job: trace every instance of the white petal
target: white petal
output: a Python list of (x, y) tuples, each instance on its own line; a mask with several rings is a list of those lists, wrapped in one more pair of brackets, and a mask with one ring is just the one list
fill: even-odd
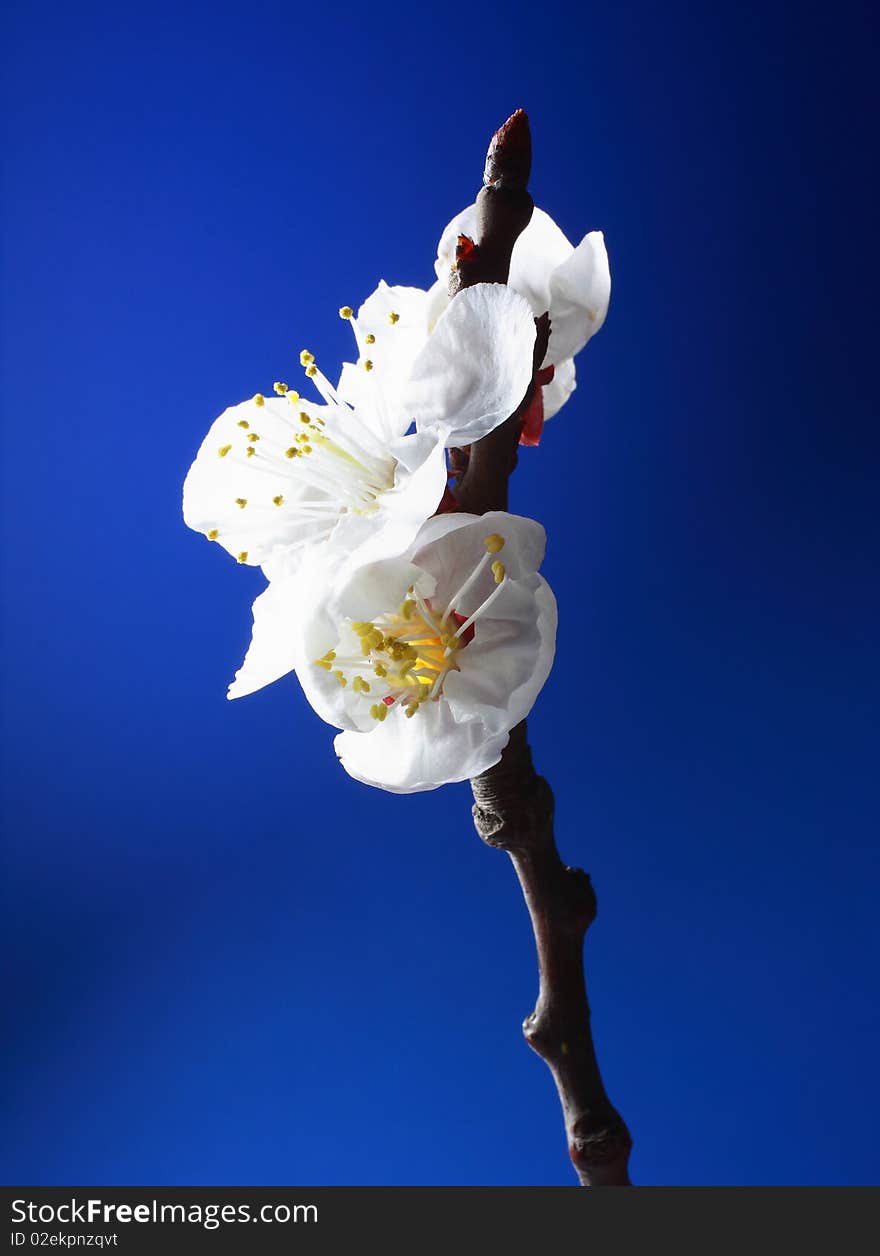
[(296, 661), (296, 633), (301, 607), (300, 587), (296, 580), (273, 582), (253, 603), (254, 622), (252, 640), (244, 661), (227, 693), (228, 699), (238, 698), (254, 692), (292, 671)]
[(476, 204), (474, 203), (464, 209), (449, 222), (443, 232), (437, 247), (437, 258), (435, 262), (435, 270), (439, 282), (444, 285), (448, 283), (450, 272), (455, 261), (455, 252), (459, 235), (465, 235), (474, 240), (477, 227), (477, 217)]
[(344, 732), (335, 738), (334, 746), (344, 768), (353, 777), (365, 783), (397, 793), (414, 793), (436, 788), (443, 784), (466, 780), (497, 763), (510, 735), (506, 732), (491, 736), (479, 721), (457, 723), (447, 705), (441, 702), (425, 704), (411, 720), (400, 710), (391, 709), (387, 718), (368, 733)]
[(536, 316), (551, 310), (551, 274), (569, 258), (574, 250), (572, 244), (550, 216), (536, 206), (529, 224), (514, 244), (508, 283), (528, 300)]
[(535, 666), (541, 644), (538, 626), (534, 591), (509, 580), (501, 595), (493, 604), (489, 612), (475, 622), (473, 640), (457, 654), (457, 663), (460, 670), (449, 675), (444, 684), (444, 698), (458, 719), (477, 716), (494, 733), (512, 728), (509, 710), (510, 696), (528, 682)]
[(357, 343), (358, 363), (344, 363), (338, 386), (339, 395), (358, 409), (384, 439), (391, 439), (406, 432), (412, 418), (401, 407), (401, 394), (415, 359), (427, 340), (434, 301), (433, 293), (414, 287), (390, 286), (383, 280), (361, 306), (351, 324)]
[[(536, 206), (529, 224), (513, 246), (508, 284), (528, 301), (536, 317), (546, 312), (550, 313), (552, 325), (551, 339), (546, 362), (558, 364), (575, 355), (601, 327), (607, 312), (610, 294), (610, 273), (602, 232), (592, 232), (585, 236), (576, 249), (551, 217)], [(477, 238), (477, 217), (475, 203), (457, 215), (446, 227), (440, 240), (435, 268), (439, 279), (446, 282), (455, 259), (455, 249), (459, 233)]]
[(602, 232), (594, 231), (585, 236), (577, 248), (550, 276), (550, 310), (552, 329), (547, 361), (555, 362), (570, 358), (579, 352), (604, 323), (610, 299), (610, 269)]
[[(529, 518), (499, 511), (492, 511), (480, 516), (459, 512), (446, 513), (429, 519), (420, 530), (412, 549), (412, 563), (431, 572), (437, 583), (438, 597), (451, 597), (485, 554), (485, 538), (491, 535), (501, 535), (506, 543), (496, 557), (503, 562), (509, 576), (534, 588), (538, 582), (537, 572), (543, 559), (546, 545), (546, 532), (542, 525)], [(493, 578), (487, 570), (484, 582), (475, 586), (456, 609), (466, 615), (471, 614), (492, 588)]]
[(329, 407), (268, 396), (261, 406), (250, 400), (225, 410), (212, 425), (184, 482), (183, 513), (186, 525), (209, 536), (241, 562), (251, 565), (267, 564), (277, 552), (291, 554), (306, 543), (326, 538), (335, 524), (338, 510), (344, 505), (330, 490), (310, 485), (301, 460), (285, 455), (305, 430), (298, 420), (299, 414), (326, 415)]
[(397, 461), (393, 488), (380, 496), (376, 515), (362, 518), (351, 514), (341, 520), (333, 539), (334, 546), (350, 552), (349, 564), (355, 568), (404, 553), (413, 542), (420, 528), (437, 510), (447, 484), (448, 474), (445, 450), (445, 433), (442, 428), (436, 431), (417, 432), (400, 438), (389, 445), (389, 452)]
[(404, 407), (415, 420), (419, 430), (448, 426), (447, 444), (470, 444), (487, 434), (512, 414), (522, 400), (531, 381), (535, 328), (529, 305), (506, 285), (478, 284), (459, 293), (441, 316), (429, 340), (415, 362), (404, 396)]
[(438, 279), (428, 292), (427, 318), (428, 322), (428, 333), (432, 332), (438, 320), (450, 303), (450, 298), (447, 281), (442, 281)]
[[(234, 556), (247, 555), (241, 561), (257, 566), (276, 547), (294, 538), (289, 526), (289, 512), (279, 510), (272, 502), (278, 494), (288, 499), (299, 492), (271, 453), (284, 432), (289, 445), (293, 418), (290, 403), (278, 398), (268, 399), (261, 407), (250, 401), (228, 408), (213, 423), (186, 478), (183, 494), (183, 516), (188, 526), (205, 534), (217, 532), (216, 542)], [(259, 436), (259, 441), (248, 441), (253, 434)], [(248, 457), (247, 449), (255, 451)]]
[(555, 365), (554, 376), (550, 383), (543, 386), (544, 421), (554, 416), (570, 397), (576, 387), (576, 374), (574, 362), (570, 359), (565, 359)]
[(355, 694), (351, 685), (342, 686), (333, 671), (318, 666), (316, 661), (343, 643), (339, 653), (360, 654), (360, 641), (347, 625), (347, 621), (370, 621), (400, 604), (419, 573), (405, 558), (370, 565), (322, 572), (316, 563), (308, 568), (313, 577), (294, 643), (297, 675), (307, 699), (321, 719), (338, 728), (354, 729), (375, 727), (369, 712), (370, 703)]

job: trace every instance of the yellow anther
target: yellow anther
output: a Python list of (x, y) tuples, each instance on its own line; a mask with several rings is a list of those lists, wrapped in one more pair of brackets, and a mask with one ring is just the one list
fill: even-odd
[(353, 631), (358, 635), (362, 635), (373, 630), (374, 625), (370, 622), (360, 621), (354, 621), (351, 625)]
[(305, 455), (312, 454), (312, 447), (309, 445), (303, 445), (301, 452)]
[(400, 317), (399, 313), (395, 312), (390, 312), (388, 315), (388, 320), (391, 325), (395, 324), (399, 321)]
[(288, 390), (288, 385), (284, 382), (280, 381), (276, 381), (273, 386), (274, 390), (278, 395), (283, 396), (287, 394)]
[(360, 676), (356, 676), (353, 681), (352, 686), (354, 692), (359, 693), (366, 693), (370, 692), (370, 684)]
[(339, 669), (335, 669), (332, 674), (336, 676), (341, 688), (347, 687), (348, 682), (343, 672)]
[(241, 498), (240, 497), (235, 499), (235, 504), (239, 506), (242, 510), (247, 504), (247, 499)]
[(300, 394), (294, 390), (288, 390), (286, 394), (287, 400), (292, 404), (296, 404), (300, 399)]
[(311, 421), (310, 416), (304, 412), (300, 412), (299, 417), (300, 422), (306, 425), (310, 425)]
[(254, 443), (259, 441), (260, 438), (258, 434), (254, 432), (250, 432), (247, 437), (247, 440)]
[(262, 394), (258, 393), (253, 396), (253, 403), (258, 406), (263, 406), (265, 403), (265, 398)]
[(216, 528), (208, 531), (206, 534), (208, 540), (214, 542), (219, 536), (219, 532)]
[(315, 665), (319, 666), (328, 671), (328, 672), (332, 670), (332, 664), (336, 656), (334, 650), (329, 650), (325, 655), (318, 659), (314, 660)]
[(405, 619), (410, 619), (413, 613), (416, 603), (412, 600), (405, 600), (401, 605), (399, 611), (400, 616)]
[(222, 458), (226, 456), (232, 447), (230, 443), (226, 445), (222, 446), (218, 449), (218, 456)]
[(375, 662), (373, 670), (377, 677), (384, 678), (387, 676), (387, 669), (384, 664)]
[(285, 452), (285, 456), (290, 459), (294, 458), (299, 456), (299, 451), (294, 447), (289, 447)]
[(237, 562), (241, 564), (246, 563), (248, 556), (248, 551), (241, 551), (237, 556)]
[(250, 444), (246, 449), (246, 456), (251, 457), (256, 453), (255, 448)]
[(283, 503), (284, 500), (283, 495), (278, 495), (273, 497), (273, 503), (276, 507), (280, 507)]
[(364, 360), (363, 366), (365, 371), (370, 372), (373, 368), (373, 363), (370, 359)]
[(369, 345), (374, 344), (376, 339), (375, 334), (370, 333), (365, 336), (365, 342)]
[(339, 308), (339, 317), (344, 320), (350, 320), (353, 316), (353, 311), (351, 307), (346, 305)]
[(491, 554), (495, 554), (501, 551), (505, 544), (505, 539), (500, 535), (496, 533), (488, 535), (484, 540), (484, 544), (487, 551)]
[(249, 429), (249, 422), (243, 418), (242, 420), (238, 421), (237, 426), (244, 429)]
[(406, 718), (412, 718), (417, 712), (419, 708), (419, 702), (415, 702), (405, 707), (405, 712)]
[(370, 715), (380, 723), (384, 721), (386, 717), (388, 708), (385, 704), (380, 703), (373, 705), (370, 709)]
[(313, 378), (318, 374), (318, 369), (315, 364), (311, 364), (306, 367), (305, 373), (309, 378)]
[(314, 355), (307, 350), (303, 349), (300, 354), (300, 363), (304, 368), (310, 364), (314, 363), (315, 359)]
[(491, 567), (495, 580), (495, 584), (500, 584), (506, 576), (506, 570), (503, 564), (499, 560), (492, 563)]

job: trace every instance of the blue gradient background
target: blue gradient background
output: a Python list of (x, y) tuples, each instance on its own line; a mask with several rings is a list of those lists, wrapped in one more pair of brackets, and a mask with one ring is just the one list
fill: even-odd
[(571, 1183), (553, 1083), (519, 1036), (536, 991), (532, 937), (509, 864), (472, 834), (467, 785), (401, 799), (350, 782), (292, 678), (234, 705), (223, 694), (245, 648), (260, 578), (182, 526), (180, 483), (209, 423), (224, 406), (295, 373), (300, 346), (338, 363), (350, 346), (336, 307), (361, 300), (379, 279), (427, 285), (439, 228), (475, 194), (490, 132), (519, 104), (533, 117), (535, 197), (572, 236), (605, 229), (615, 285), (608, 324), (580, 360), (580, 391), (516, 472), (512, 503), (548, 527), (547, 573), (562, 609), (557, 665), (530, 723), (536, 758), (556, 789), (560, 849), (594, 876), (601, 908), (586, 949), (596, 1034), (608, 1086), (635, 1133), (634, 1176), (641, 1183), (865, 1183), (877, 1181), (876, 839), (877, 803), (877, 464), (868, 354), (876, 352), (875, 198), (868, 194), (871, 25), (866, 4), (510, 4), (498, 12), (385, 4), (71, 5), (8, 5), (4, 78), (8, 121), (4, 237), (5, 928), (8, 932), (5, 1181), (53, 1184)]

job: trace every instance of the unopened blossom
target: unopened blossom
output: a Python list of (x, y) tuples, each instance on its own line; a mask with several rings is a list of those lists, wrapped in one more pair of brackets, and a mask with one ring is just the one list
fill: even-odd
[(298, 581), (275, 581), (255, 606), (254, 642), (228, 696), (241, 697), (295, 667), (308, 700), (323, 720), (343, 730), (334, 743), (345, 770), (360, 781), (396, 792), (421, 791), (477, 775), (498, 761), (513, 727), (526, 716), (549, 673), (555, 649), (556, 607), (552, 592), (538, 572), (545, 546), (545, 530), (534, 521), (500, 512), (483, 515), (449, 514), (428, 520), (408, 549), (364, 565), (355, 560), (323, 575), (312, 566), (313, 585), (305, 613), (300, 612)]
[[(362, 355), (355, 370), (364, 387), (346, 389), (347, 401), (319, 369), (310, 351), (300, 355), (305, 374), (321, 395), (322, 403), (309, 402), (283, 382), (276, 383), (274, 396), (256, 396), (224, 411), (214, 422), (183, 485), (185, 523), (220, 544), (242, 564), (261, 565), (271, 578), (297, 569), (306, 550), (331, 539), (347, 552), (367, 542), (405, 546), (437, 507), (446, 486), (445, 446), (463, 430), (483, 433), (509, 414), (520, 402), (530, 382), (534, 324), (525, 299), (500, 285), (477, 285), (452, 302), (430, 334), (421, 329), (416, 352), (407, 349), (408, 318), (389, 307), (381, 334), (365, 331), (345, 306), (339, 313), (351, 319)], [(418, 430), (407, 432), (414, 419)]]
[[(590, 231), (575, 248), (548, 213), (536, 207), (529, 223), (513, 245), (508, 284), (527, 299), (536, 317), (549, 311), (551, 326), (550, 341), (543, 365), (541, 415), (530, 416), (532, 428), (539, 435), (541, 422), (557, 412), (576, 388), (574, 358), (602, 326), (606, 318), (610, 297), (610, 269), (602, 231)], [(439, 283), (445, 284), (455, 260), (459, 235), (474, 239), (478, 234), (476, 203), (455, 216), (442, 233), (435, 263)]]

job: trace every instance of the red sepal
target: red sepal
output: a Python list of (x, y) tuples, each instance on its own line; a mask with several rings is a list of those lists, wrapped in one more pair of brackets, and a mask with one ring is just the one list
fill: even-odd
[(554, 376), (554, 366), (551, 365), (537, 372), (535, 379), (535, 386), (531, 402), (524, 416), (519, 440), (519, 444), (528, 447), (535, 447), (539, 445), (544, 423), (543, 386), (551, 382)]

